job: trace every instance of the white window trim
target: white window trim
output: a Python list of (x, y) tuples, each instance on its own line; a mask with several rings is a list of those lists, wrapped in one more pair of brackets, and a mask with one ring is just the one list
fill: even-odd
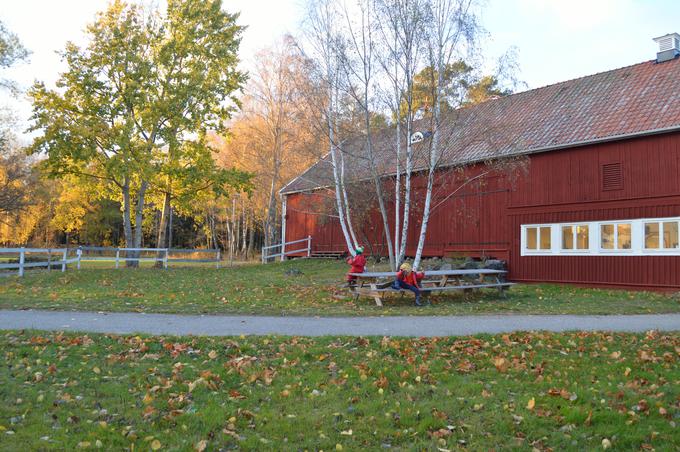
[[(597, 254), (629, 254), (633, 253), (636, 233), (634, 221), (629, 220), (624, 221), (606, 221), (598, 222), (597, 241)], [(618, 245), (618, 225), (622, 225), (622, 224), (631, 226), (631, 248), (629, 249), (616, 248), (612, 249), (607, 249), (602, 247), (602, 240), (601, 225), (613, 225), (614, 229), (615, 245)]]
[[(680, 217), (668, 217), (664, 218), (651, 218), (621, 219), (585, 222), (545, 223), (520, 225), (520, 256), (561, 255), (624, 256), (656, 256), (660, 255), (675, 256), (680, 256), (680, 248), (663, 249), (645, 249), (644, 224), (650, 222), (678, 222), (680, 227)], [(602, 224), (631, 224), (631, 249), (601, 249), (601, 228)], [(579, 225), (587, 225), (589, 230), (589, 248), (585, 250), (562, 250), (562, 226), (577, 226)], [(532, 227), (549, 227), (551, 231), (551, 250), (530, 250), (526, 248), (526, 229)], [(663, 241), (663, 230), (661, 225), (660, 240)], [(540, 242), (540, 232), (538, 238)], [(618, 235), (618, 229), (615, 234)]]
[[(565, 254), (563, 255), (572, 254), (580, 255), (585, 254), (590, 254), (592, 247), (592, 232), (591, 223), (585, 222), (580, 222), (578, 223), (560, 223), (558, 229), (557, 227), (559, 238), (558, 247), (559, 254)], [(577, 241), (575, 228), (578, 226), (588, 226), (588, 248), (584, 249), (580, 249), (576, 248)], [(574, 242), (574, 248), (570, 249), (566, 249), (562, 248), (563, 240), (563, 227), (572, 227), (572, 230)]]
[[(673, 255), (680, 254), (680, 248), (663, 248), (663, 223), (668, 222), (679, 222), (680, 219), (673, 217), (675, 218), (647, 219), (642, 220), (642, 240), (643, 250), (646, 254), (653, 255), (661, 254), (662, 255)], [(645, 246), (644, 227), (646, 223), (659, 223), (659, 248), (648, 248)], [(679, 228), (680, 230), (680, 223)]]
[[(549, 255), (553, 254), (555, 243), (555, 231), (551, 224), (533, 224), (529, 225), (523, 225), (521, 229), (521, 243), (522, 255)], [(526, 229), (529, 228), (550, 228), (551, 234), (551, 249), (528, 249), (526, 246)], [(537, 247), (541, 246), (540, 245), (540, 229), (537, 232)]]

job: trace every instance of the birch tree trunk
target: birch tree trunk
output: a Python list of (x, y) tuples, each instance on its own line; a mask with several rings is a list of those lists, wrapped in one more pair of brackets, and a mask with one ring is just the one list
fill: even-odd
[[(143, 212), (145, 200), (145, 194), (148, 187), (148, 182), (142, 180), (139, 190), (135, 210), (135, 226), (133, 232), (133, 248), (141, 248), (143, 236)], [(127, 252), (126, 255), (133, 258), (139, 258), (141, 254), (139, 250), (132, 252)], [(132, 267), (139, 267), (139, 261), (126, 261), (126, 265)]]
[(347, 225), (352, 241), (353, 248), (355, 249), (359, 246), (359, 242), (355, 233), (351, 219), (351, 214), (350, 205), (348, 199), (346, 187), (345, 182), (345, 164), (344, 153), (341, 149), (340, 154), (341, 176), (340, 175), (341, 188), (346, 216)]

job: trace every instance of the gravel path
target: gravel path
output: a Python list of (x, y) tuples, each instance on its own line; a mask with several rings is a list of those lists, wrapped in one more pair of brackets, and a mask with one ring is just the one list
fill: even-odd
[(397, 316), (375, 317), (286, 317), (252, 316), (190, 315), (126, 313), (39, 311), (30, 310), (18, 311), (0, 310), (0, 329), (27, 329), (127, 334), (138, 333), (172, 335), (204, 335), (209, 336), (254, 335), (299, 335), (312, 336), (335, 335), (365, 336), (369, 335), (410, 336), (448, 336), (533, 330), (564, 331), (581, 330), (592, 331), (599, 330), (629, 332), (642, 332), (653, 329), (665, 331), (680, 331), (680, 314), (642, 315), (611, 315), (605, 316), (581, 315), (499, 315), (477, 316)]

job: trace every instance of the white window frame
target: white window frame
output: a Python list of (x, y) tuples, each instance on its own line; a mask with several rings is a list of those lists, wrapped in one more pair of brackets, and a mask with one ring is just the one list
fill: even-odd
[[(616, 219), (587, 222), (541, 223), (520, 225), (520, 256), (553, 255), (582, 255), (605, 256), (652, 256), (659, 255), (680, 256), (680, 248), (669, 248), (649, 249), (645, 248), (645, 233), (644, 229), (645, 223), (652, 223), (677, 222), (680, 232), (680, 217), (667, 217), (661, 218)], [(631, 249), (605, 249), (601, 247), (601, 225), (615, 225), (615, 239), (618, 246), (618, 224), (631, 224)], [(562, 226), (578, 226), (587, 224), (589, 232), (589, 248), (584, 250), (562, 250)], [(537, 228), (546, 227), (551, 229), (551, 248), (547, 250), (530, 250), (526, 248), (526, 228)], [(663, 246), (663, 224), (660, 224), (660, 245)], [(540, 245), (540, 231), (537, 238)]]
[[(597, 244), (598, 254), (604, 254), (606, 255), (610, 253), (615, 254), (630, 254), (634, 252), (635, 232), (634, 222), (631, 220), (626, 221), (606, 221), (598, 222), (597, 236)], [(627, 249), (621, 248), (616, 248), (608, 249), (602, 247), (602, 225), (610, 225), (614, 226), (614, 244), (618, 247), (618, 225), (631, 225), (631, 248)]]
[[(664, 234), (663, 227), (664, 229), (663, 223), (672, 222), (680, 223), (680, 219), (673, 217), (674, 218), (646, 219), (642, 220), (642, 244), (643, 250), (646, 254), (651, 255), (661, 254), (664, 255), (673, 255), (677, 254), (680, 255), (680, 248), (666, 248), (663, 246)], [(659, 248), (646, 248), (645, 232), (644, 228), (647, 223), (657, 223), (659, 226)], [(680, 224), (678, 224), (679, 233), (680, 235)]]
[[(551, 224), (531, 224), (529, 225), (523, 225), (521, 231), (521, 241), (522, 255), (526, 254), (529, 255), (548, 255), (552, 254), (555, 244), (555, 233), (554, 229)], [(550, 232), (551, 247), (548, 249), (540, 249), (540, 228), (549, 228)], [(526, 241), (527, 237), (527, 228), (537, 228), (537, 249), (528, 249)]]
[[(578, 223), (560, 223), (558, 228), (559, 234), (559, 239), (560, 239), (558, 244), (559, 254), (589, 254), (592, 248), (592, 244), (591, 223), (582, 222)], [(576, 226), (586, 226), (588, 230), (588, 247), (584, 249), (580, 249), (576, 248), (577, 244)], [(563, 248), (563, 228), (571, 226), (573, 236), (574, 244), (573, 242), (574, 248), (568, 249)]]

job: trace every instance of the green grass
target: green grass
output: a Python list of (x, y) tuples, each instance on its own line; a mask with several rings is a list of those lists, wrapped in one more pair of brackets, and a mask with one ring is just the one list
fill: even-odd
[(236, 337), (232, 338), (190, 338), (60, 334), (0, 331), (3, 364), (0, 368), (0, 450), (69, 450), (100, 447), (104, 450), (189, 450), (205, 446), (206, 450), (432, 450), (601, 450), (603, 440), (609, 441), (613, 450), (646, 450), (671, 451), (680, 449), (680, 334), (534, 333), (437, 339)]
[[(436, 315), (525, 313), (540, 314), (628, 314), (680, 312), (680, 298), (657, 293), (581, 288), (553, 285), (520, 285), (512, 288), (504, 299), (496, 291), (488, 290), (473, 294), (451, 293), (432, 296), (432, 306), (414, 308), (412, 295), (392, 295), (385, 300), (385, 308), (376, 307), (372, 299), (362, 298), (355, 303), (345, 289), (340, 289), (347, 268), (343, 263), (335, 261), (301, 260), (265, 265), (244, 265), (232, 268), (172, 268), (165, 270), (149, 268), (136, 269), (87, 268), (76, 270), (29, 273), (25, 278), (11, 277), (0, 279), (0, 309), (37, 309), (185, 313), (355, 316), (360, 315)], [(301, 274), (289, 277), (286, 272), (293, 269), (299, 270)]]

